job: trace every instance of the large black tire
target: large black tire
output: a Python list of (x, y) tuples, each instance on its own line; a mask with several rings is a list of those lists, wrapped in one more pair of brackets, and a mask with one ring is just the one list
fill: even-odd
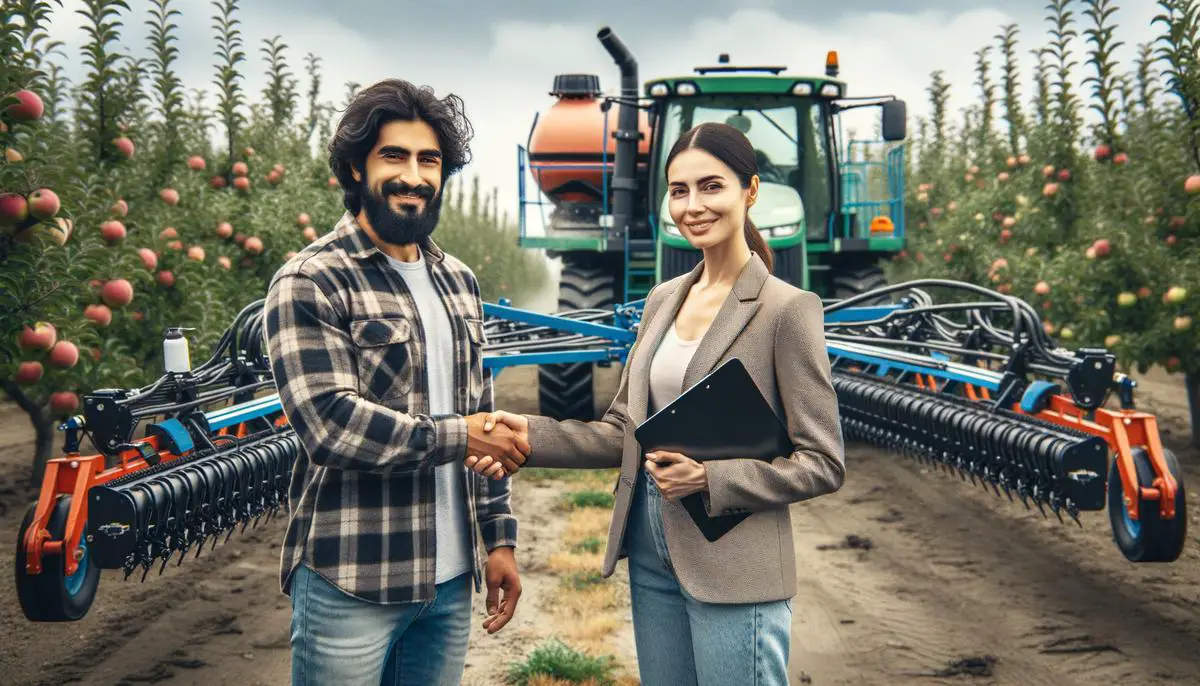
[[(100, 569), (88, 555), (86, 538), (88, 529), (84, 522), (84, 535), (79, 542), (84, 554), (74, 575), (66, 576), (65, 561), (61, 554), (42, 554), (42, 571), (36, 575), (28, 575), (25, 570), (26, 557), (23, 542), (25, 534), (32, 522), (36, 507), (35, 502), (28, 509), (18, 532), (15, 560), (15, 575), (19, 601), (25, 615), (30, 621), (47, 622), (77, 621), (86, 615), (95, 597), (100, 579)], [(60, 496), (53, 507), (47, 528), (52, 539), (61, 539), (64, 535), (71, 500), (71, 496)]]
[[(1187, 537), (1187, 519), (1185, 488), (1182, 473), (1176, 457), (1170, 450), (1163, 448), (1163, 456), (1169, 471), (1176, 480), (1175, 510), (1174, 519), (1161, 519), (1158, 500), (1139, 499), (1139, 520), (1132, 520), (1124, 503), (1122, 483), (1116, 460), (1111, 463), (1108, 479), (1108, 511), (1115, 543), (1127, 559), (1133, 562), (1173, 562), (1180, 556)], [(1154, 477), (1154, 472), (1147, 451), (1139, 447), (1132, 451), (1138, 486), (1151, 487)]]
[[(877, 264), (847, 264), (836, 268), (831, 278), (831, 297), (836, 300), (840, 300), (859, 295), (887, 285), (887, 279), (881, 267)], [(885, 304), (889, 303), (889, 298), (885, 296), (878, 298), (873, 298), (857, 303), (858, 306)]]
[[(542, 415), (559, 420), (570, 419), (589, 421), (596, 419), (592, 361), (566, 364), (539, 365), (539, 410)], [(560, 280), (558, 310), (610, 308), (615, 304), (616, 280), (611, 270), (601, 265), (578, 264), (565, 258)]]

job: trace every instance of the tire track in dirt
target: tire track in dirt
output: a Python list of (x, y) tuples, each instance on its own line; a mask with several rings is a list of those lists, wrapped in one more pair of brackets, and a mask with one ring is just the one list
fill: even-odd
[[(902, 458), (856, 446), (848, 449), (848, 480), (842, 492), (798, 506), (794, 524), (801, 588), (796, 600), (793, 671), (798, 682), (806, 675), (816, 684), (885, 683), (938, 683), (941, 678), (973, 672), (985, 683), (1012, 684), (1178, 683), (1184, 677), (1200, 682), (1200, 638), (1196, 610), (1200, 592), (1195, 544), (1172, 566), (1134, 565), (1125, 561), (1111, 541), (1106, 513), (1089, 513), (1083, 528), (1046, 521), (954, 477), (934, 473)], [(859, 547), (819, 551), (818, 546), (845, 544), (848, 537)], [(837, 640), (821, 634), (832, 629)]]

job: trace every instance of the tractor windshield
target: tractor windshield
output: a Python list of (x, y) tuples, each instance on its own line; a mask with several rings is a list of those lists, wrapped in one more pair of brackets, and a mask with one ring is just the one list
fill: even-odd
[(654, 174), (655, 202), (652, 206), (660, 207), (665, 190), (665, 161), (671, 147), (681, 134), (696, 125), (708, 122), (726, 122), (744, 132), (754, 146), (759, 166), (760, 181), (793, 187), (802, 199), (809, 236), (824, 236), (832, 199), (829, 168), (830, 160), (826, 135), (826, 108), (816, 99), (793, 96), (740, 95), (698, 96), (675, 99), (668, 104), (662, 119), (662, 137), (658, 147), (658, 171)]

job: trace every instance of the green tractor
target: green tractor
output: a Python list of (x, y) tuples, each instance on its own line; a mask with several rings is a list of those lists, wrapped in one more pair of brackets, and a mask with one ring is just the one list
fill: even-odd
[[(691, 270), (702, 257), (674, 226), (667, 210), (664, 161), (677, 136), (701, 122), (726, 122), (742, 130), (755, 146), (760, 168), (760, 194), (749, 214), (776, 255), (776, 276), (828, 299), (842, 299), (885, 285), (881, 262), (904, 248), (904, 176), (905, 102), (893, 97), (847, 98), (845, 83), (838, 80), (837, 53), (828, 52), (824, 76), (788, 75), (782, 66), (732, 66), (724, 53), (715, 66), (697, 67), (692, 74), (654, 79), (640, 85), (636, 60), (621, 40), (606, 26), (597, 35), (620, 69), (621, 91), (618, 97), (604, 97), (596, 74), (560, 74), (554, 78), (553, 105), (535, 117), (526, 146), (518, 146), (520, 245), (562, 259), (558, 311), (611, 315), (614, 305), (641, 300), (654, 285)], [(582, 361), (539, 365), (540, 412), (547, 416), (588, 420), (595, 418), (592, 368), (609, 362)], [(881, 107), (881, 140), (843, 140), (840, 112), (868, 106)], [(533, 177), (542, 198), (527, 200), (527, 174)], [(540, 231), (534, 231), (534, 213), (541, 217)]]

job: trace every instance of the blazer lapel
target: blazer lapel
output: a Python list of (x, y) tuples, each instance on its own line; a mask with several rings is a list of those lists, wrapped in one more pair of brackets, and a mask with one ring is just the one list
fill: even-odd
[(637, 353), (630, 361), (628, 415), (635, 425), (645, 421), (648, 415), (649, 373), (650, 363), (671, 324), (674, 320), (691, 287), (699, 277), (703, 267), (703, 261), (680, 281), (674, 292), (668, 294), (652, 320), (642, 320), (647, 327), (642, 343)]
[(742, 332), (749, 321), (761, 306), (758, 295), (769, 274), (765, 264), (757, 254), (752, 253), (750, 257), (722, 306), (697, 347), (684, 375), (683, 389), (689, 388), (714, 369), (721, 358)]

